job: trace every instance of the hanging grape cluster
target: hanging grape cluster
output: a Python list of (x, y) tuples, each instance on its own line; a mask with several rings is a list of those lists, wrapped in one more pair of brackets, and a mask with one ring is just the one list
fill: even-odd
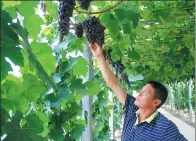
[(83, 35), (83, 28), (82, 23), (80, 23), (76, 25), (76, 29), (75, 33), (78, 38), (81, 38)]
[(116, 77), (117, 77), (119, 73), (122, 80), (124, 80), (130, 87), (130, 83), (128, 77), (128, 76), (125, 72), (124, 70), (125, 68), (123, 64), (122, 65), (122, 60), (120, 59), (119, 61), (115, 62), (111, 59), (111, 51), (112, 53), (111, 47), (108, 51), (104, 50), (103, 53), (106, 61), (107, 59), (108, 61), (112, 66), (115, 70), (116, 72)]
[(105, 28), (104, 26), (100, 24), (99, 20), (94, 16), (93, 17), (87, 20), (86, 20), (82, 23), (84, 31), (85, 31), (86, 37), (87, 40), (93, 43), (97, 42), (101, 47), (104, 43), (104, 32)]
[(81, 9), (89, 10), (88, 9), (92, 0), (78, 0), (78, 2), (80, 6)]
[(73, 11), (74, 8), (76, 4), (75, 5), (75, 0), (61, 0), (59, 6), (58, 10), (59, 18), (59, 30), (61, 37), (68, 34), (69, 32), (70, 22), (69, 24), (70, 20), (70, 17), (72, 17)]

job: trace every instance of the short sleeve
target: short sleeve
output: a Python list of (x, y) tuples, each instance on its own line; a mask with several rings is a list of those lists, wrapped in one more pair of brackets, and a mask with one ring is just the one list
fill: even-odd
[(124, 107), (123, 106), (123, 110), (126, 116), (127, 113), (134, 113), (132, 112), (136, 113), (135, 112), (138, 108), (134, 105), (135, 99), (132, 95), (127, 94), (127, 95)]
[(161, 141), (188, 141), (179, 131), (176, 125), (172, 122), (168, 124), (168, 126), (163, 134), (162, 139)]

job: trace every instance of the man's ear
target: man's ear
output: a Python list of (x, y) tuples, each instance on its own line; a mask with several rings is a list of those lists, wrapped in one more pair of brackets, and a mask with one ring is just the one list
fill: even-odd
[(157, 99), (156, 98), (153, 105), (156, 107), (161, 104), (161, 100)]

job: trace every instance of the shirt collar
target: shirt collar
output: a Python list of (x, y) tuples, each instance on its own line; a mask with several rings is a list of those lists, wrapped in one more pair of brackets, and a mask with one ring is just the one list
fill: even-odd
[[(156, 115), (158, 114), (158, 110), (156, 110), (151, 116), (146, 119), (140, 122), (145, 122), (150, 123), (154, 118), (155, 120)], [(140, 110), (139, 112), (139, 108), (136, 112), (137, 121), (138, 121), (138, 117)]]

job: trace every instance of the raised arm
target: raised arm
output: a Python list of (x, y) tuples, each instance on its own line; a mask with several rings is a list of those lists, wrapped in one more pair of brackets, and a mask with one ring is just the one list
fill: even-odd
[(125, 102), (127, 96), (127, 93), (125, 91), (120, 85), (117, 79), (112, 71), (109, 67), (106, 61), (105, 61), (103, 53), (101, 48), (97, 43), (91, 44), (93, 43), (88, 42), (88, 44), (90, 48), (92, 53), (96, 58), (98, 61), (100, 69), (104, 79), (108, 85), (112, 90), (113, 92), (117, 97), (120, 102), (121, 102), (124, 106)]

